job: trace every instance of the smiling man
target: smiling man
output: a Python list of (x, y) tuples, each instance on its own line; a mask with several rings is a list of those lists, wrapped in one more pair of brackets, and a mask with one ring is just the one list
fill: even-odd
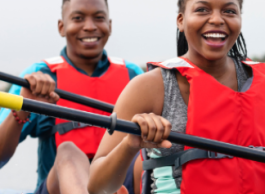
[[(20, 76), (26, 78), (29, 82), (31, 86), (31, 91), (17, 86), (12, 86), (10, 93), (19, 94), (28, 98), (54, 103), (64, 106), (104, 115), (110, 115), (108, 113), (61, 99), (54, 91), (55, 87), (110, 103), (115, 104), (120, 93), (129, 81), (137, 75), (142, 73), (142, 70), (137, 66), (122, 59), (108, 57), (104, 47), (111, 33), (112, 26), (109, 17), (109, 13), (107, 0), (63, 0), (62, 13), (62, 18), (58, 23), (58, 27), (60, 35), (66, 38), (66, 46), (61, 52), (60, 56), (44, 60), (43, 62), (35, 63), (24, 71)], [(22, 111), (16, 112), (5, 109), (1, 109), (0, 118), (0, 167), (7, 163), (14, 153), (18, 143), (22, 142), (28, 135), (39, 138), (38, 157), (38, 176), (37, 193), (59, 193), (78, 193), (77, 188), (86, 188), (89, 170), (89, 162), (93, 159), (105, 130), (81, 124), (34, 114), (30, 114)], [(58, 131), (62, 128), (66, 129), (67, 133), (59, 134)], [(71, 183), (70, 187), (72, 191), (66, 189), (70, 181)]]

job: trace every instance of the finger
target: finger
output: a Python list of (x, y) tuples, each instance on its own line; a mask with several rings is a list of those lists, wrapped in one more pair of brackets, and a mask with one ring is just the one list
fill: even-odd
[(157, 128), (155, 123), (153, 119), (153, 115), (147, 114), (142, 114), (142, 115), (146, 121), (147, 122), (148, 130), (148, 134), (146, 140), (152, 142), (153, 142), (156, 134)]
[(165, 129), (165, 128), (161, 120), (161, 117), (157, 116), (154, 116), (153, 119), (155, 123), (157, 130), (156, 128), (156, 132), (154, 140), (155, 143), (161, 143), (163, 141), (163, 137)]
[(25, 75), (25, 77), (24, 78), (29, 82), (30, 86), (30, 90), (33, 91), (35, 90), (37, 83), (37, 82), (34, 76), (35, 73), (34, 73), (30, 75)]
[(138, 114), (134, 116), (132, 120), (132, 122), (134, 122), (138, 124), (141, 130), (141, 135), (142, 139), (146, 140), (146, 139), (148, 135), (148, 128), (146, 120), (140, 115)]
[(41, 93), (39, 93), (43, 96), (49, 97), (50, 93), (50, 90), (49, 92), (51, 83), (50, 81), (47, 74), (43, 74), (42, 76), (43, 82), (43, 86), (41, 90)]
[(37, 95), (41, 95), (41, 92), (43, 88), (45, 78), (44, 77), (42, 73), (41, 72), (37, 72), (35, 76), (34, 74), (34, 76), (37, 82), (36, 87), (34, 91), (34, 94)]
[(161, 121), (163, 125), (165, 130), (164, 131), (163, 137), (161, 137), (165, 140), (169, 138), (168, 137), (170, 134), (172, 127), (171, 123), (166, 119), (162, 117), (160, 117), (161, 119)]
[(153, 142), (143, 141), (142, 141), (140, 146), (142, 147), (140, 148), (160, 148), (159, 144)]
[(51, 92), (49, 96), (49, 102), (52, 103), (56, 103), (60, 98), (58, 94), (54, 92)]
[(50, 75), (46, 74), (44, 74), (49, 82), (50, 83), (50, 87), (48, 92), (50, 95), (52, 91), (53, 92), (54, 91), (56, 86), (55, 82)]
[(172, 143), (171, 142), (167, 140), (163, 140), (162, 142), (158, 144), (158, 147), (161, 148), (167, 148), (167, 149), (172, 147)]

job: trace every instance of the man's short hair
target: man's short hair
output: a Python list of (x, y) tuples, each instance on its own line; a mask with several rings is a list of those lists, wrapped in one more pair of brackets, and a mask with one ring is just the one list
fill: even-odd
[[(62, 5), (63, 5), (67, 2), (71, 0), (63, 0)], [(108, 8), (108, 2), (109, 1), (105, 0), (105, 2)]]

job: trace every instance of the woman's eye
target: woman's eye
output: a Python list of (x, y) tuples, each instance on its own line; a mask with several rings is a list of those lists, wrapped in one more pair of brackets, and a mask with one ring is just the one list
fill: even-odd
[(225, 13), (232, 14), (236, 14), (236, 11), (232, 10), (225, 10)]

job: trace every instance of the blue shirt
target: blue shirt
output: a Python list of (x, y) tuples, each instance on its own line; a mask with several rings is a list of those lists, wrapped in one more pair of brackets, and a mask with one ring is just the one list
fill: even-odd
[[(21, 133), (19, 142), (23, 142), (29, 134), (32, 137), (39, 137), (38, 150), (38, 168), (37, 170), (38, 174), (37, 189), (40, 185), (46, 178), (55, 161), (56, 151), (55, 136), (47, 137), (43, 137), (44, 134), (52, 128), (55, 124), (55, 119), (50, 117), (45, 116), (36, 114), (31, 114), (30, 119), (31, 122), (29, 122), (24, 125)], [(44, 73), (49, 74), (56, 82), (57, 80), (56, 74), (52, 73), (47, 65), (43, 62), (39, 62), (32, 65), (25, 70), (20, 74), (20, 77), (24, 77), (26, 74), (30, 74), (34, 72), (41, 71)], [(98, 63), (95, 70), (91, 76), (92, 77), (99, 77), (104, 74), (107, 70), (110, 64), (107, 55), (106, 51), (104, 51), (101, 59)], [(125, 61), (128, 72), (131, 79), (138, 75), (143, 73), (142, 69), (136, 65), (127, 61)], [(81, 69), (74, 66), (68, 57), (66, 51), (66, 47), (61, 51), (61, 55), (65, 58), (70, 65), (83, 74), (87, 75), (87, 73)], [(0, 114), (0, 123), (3, 122), (10, 112), (10, 110), (6, 109), (1, 109)], [(18, 95), (20, 94), (21, 87), (13, 84), (9, 92), (10, 93)], [(0, 161), (0, 168), (4, 166), (8, 161)]]

